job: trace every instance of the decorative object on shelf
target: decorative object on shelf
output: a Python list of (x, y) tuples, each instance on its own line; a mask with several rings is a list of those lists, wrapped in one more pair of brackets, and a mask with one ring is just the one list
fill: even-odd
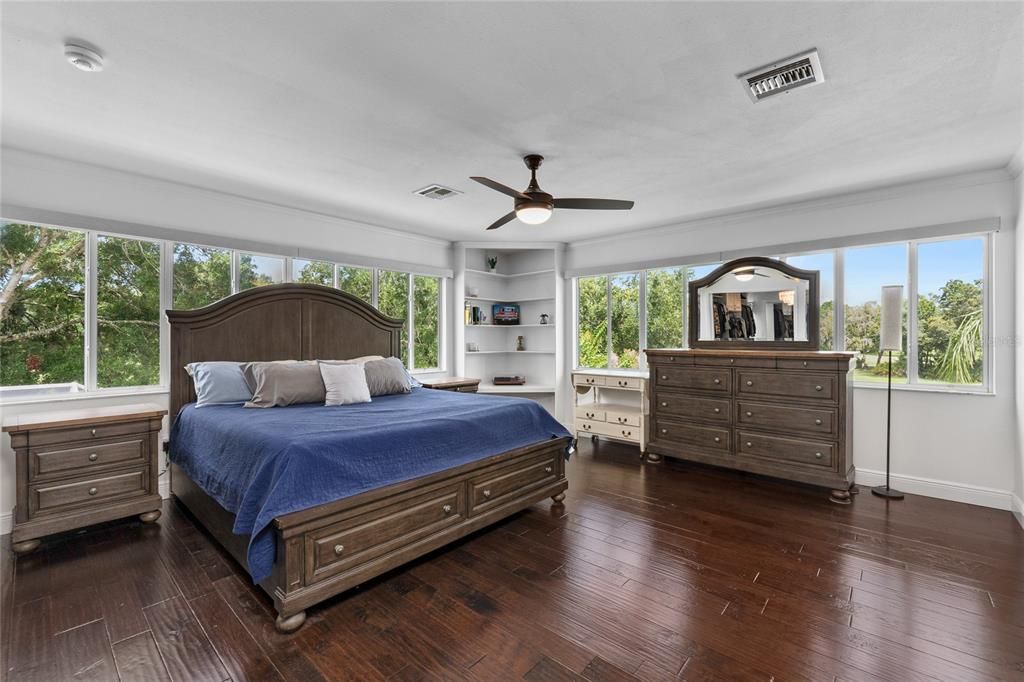
[(507, 385), (511, 386), (514, 385), (526, 385), (526, 377), (519, 375), (513, 375), (511, 376), (495, 376), (493, 380), (494, 385), (500, 386)]
[(493, 323), (497, 325), (516, 325), (520, 324), (520, 306), (517, 304), (493, 304), (492, 311)]
[(495, 274), (498, 261), (497, 257), (492, 256), (487, 258), (487, 263), (489, 273)]
[(902, 351), (903, 285), (898, 285), (882, 286), (881, 299), (880, 344), (879, 350), (888, 353), (887, 421), (886, 436), (886, 475), (885, 484), (872, 488), (872, 493), (878, 496), (896, 500), (905, 498), (903, 493), (890, 487), (891, 426), (893, 353)]
[(545, 313), (540, 315), (540, 322), (538, 322), (542, 325), (546, 325), (549, 324), (549, 320), (550, 316)]
[(478, 343), (474, 342), (466, 342), (466, 348), (467, 352), (479, 352), (479, 347)]
[(474, 298), (479, 297), (479, 288), (475, 287), (471, 287), (467, 289), (467, 297)]
[(526, 349), (525, 337), (519, 334), (516, 341), (516, 351), (525, 351)]
[(445, 377), (441, 378), (420, 380), (423, 387), (429, 389), (468, 393), (476, 393), (481, 379), (466, 377)]
[(467, 302), (465, 305), (465, 324), (470, 325), (480, 325), (486, 323), (487, 317), (483, 312), (482, 308), (478, 306), (472, 305)]

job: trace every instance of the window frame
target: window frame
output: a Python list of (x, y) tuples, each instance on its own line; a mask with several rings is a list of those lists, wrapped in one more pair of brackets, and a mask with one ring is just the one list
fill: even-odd
[[(992, 278), (994, 270), (993, 229), (933, 236), (886, 240), (846, 246), (801, 249), (768, 256), (786, 262), (790, 257), (831, 254), (833, 261), (833, 345), (835, 351), (845, 351), (846, 252), (851, 249), (900, 244), (907, 246), (906, 280), (907, 312), (907, 382), (893, 385), (894, 390), (981, 395), (995, 395), (993, 384), (994, 360), (991, 341), (993, 328), (992, 310), (993, 306)], [(920, 383), (918, 362), (919, 342), (918, 336), (919, 246), (924, 244), (956, 241), (976, 238), (982, 239), (982, 380), (980, 384)], [(573, 369), (578, 370), (590, 369), (581, 366), (579, 360), (579, 278), (603, 276), (608, 278), (606, 312), (608, 360), (611, 356), (611, 279), (617, 275), (636, 273), (635, 269), (572, 276)], [(660, 263), (656, 266), (640, 270), (640, 306), (641, 354), (637, 370), (647, 370), (646, 355), (642, 352), (647, 343), (646, 334), (648, 327), (646, 299), (647, 274), (649, 270), (660, 270), (670, 268), (694, 268), (707, 264), (683, 262), (675, 265)], [(855, 388), (886, 389), (887, 383), (853, 381)], [(684, 314), (682, 348), (686, 347), (685, 327), (686, 321)], [(684, 307), (690, 304), (684, 287), (683, 299)], [(770, 247), (751, 253), (771, 253)]]

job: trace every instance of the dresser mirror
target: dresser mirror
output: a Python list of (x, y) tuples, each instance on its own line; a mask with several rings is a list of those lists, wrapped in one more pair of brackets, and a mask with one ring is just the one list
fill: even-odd
[(689, 344), (691, 348), (765, 348), (803, 350), (819, 350), (819, 272), (799, 269), (777, 260), (763, 257), (746, 257), (725, 263), (705, 277), (689, 283)]

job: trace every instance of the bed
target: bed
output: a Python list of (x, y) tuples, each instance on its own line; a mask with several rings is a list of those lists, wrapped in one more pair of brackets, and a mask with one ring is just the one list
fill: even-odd
[(272, 599), (278, 614), (276, 628), (292, 633), (304, 624), (306, 608), (550, 497), (558, 505), (564, 498), (568, 433), (545, 410), (528, 400), (414, 388), (411, 394), (377, 397), (370, 404), (335, 407), (308, 405), (263, 409), (223, 406), (195, 408), (193, 383), (184, 368), (189, 362), (348, 358), (369, 355), (400, 356), (401, 321), (386, 317), (369, 305), (339, 290), (316, 285), (282, 284), (250, 289), (198, 310), (166, 311), (171, 330), (171, 418), (170, 469), (172, 493), (247, 571)]

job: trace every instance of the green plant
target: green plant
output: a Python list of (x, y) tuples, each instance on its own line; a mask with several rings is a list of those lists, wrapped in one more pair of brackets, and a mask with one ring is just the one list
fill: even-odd
[(498, 261), (497, 257), (492, 256), (487, 258), (487, 262), (489, 269), (495, 269), (497, 265)]

